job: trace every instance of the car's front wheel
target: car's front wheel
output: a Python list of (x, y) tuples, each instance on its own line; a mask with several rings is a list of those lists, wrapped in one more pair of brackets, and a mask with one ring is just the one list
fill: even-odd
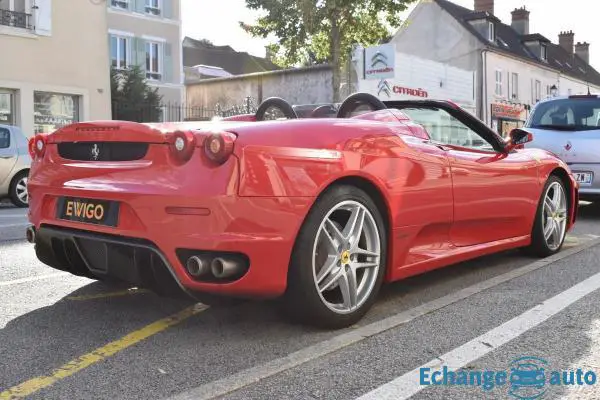
[(565, 241), (569, 206), (565, 185), (561, 179), (553, 175), (546, 182), (538, 207), (532, 232), (532, 241), (530, 246), (525, 250), (531, 254), (540, 257), (546, 257), (557, 253), (562, 247)]
[(321, 196), (310, 212), (298, 236), (291, 259), (285, 302), (291, 315), (305, 323), (326, 328), (341, 328), (349, 326), (359, 321), (371, 307), (377, 296), (385, 274), (387, 241), (384, 222), (377, 206), (368, 194), (355, 186), (342, 185), (331, 188)]

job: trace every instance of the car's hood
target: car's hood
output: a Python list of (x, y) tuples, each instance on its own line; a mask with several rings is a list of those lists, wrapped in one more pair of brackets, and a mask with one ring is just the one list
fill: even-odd
[(525, 148), (539, 148), (549, 151), (553, 153), (569, 164), (580, 163), (600, 163), (600, 130), (573, 131), (527, 128), (527, 130), (533, 134), (533, 141), (527, 144)]

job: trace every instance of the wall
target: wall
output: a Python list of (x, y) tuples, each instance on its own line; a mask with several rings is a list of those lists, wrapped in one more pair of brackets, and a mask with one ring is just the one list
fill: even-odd
[[(383, 83), (378, 79), (358, 79), (358, 91), (371, 93), (384, 101), (389, 100), (415, 99), (424, 98), (453, 101), (472, 113), (476, 114), (475, 91), (476, 76), (474, 72), (457, 68), (444, 64), (396, 52), (394, 77), (386, 78)], [(359, 75), (361, 70), (359, 67)]]
[(476, 71), (480, 61), (479, 51), (482, 47), (481, 43), (455, 19), (433, 1), (422, 1), (413, 11), (402, 26), (390, 41), (396, 45), (397, 52), (408, 54), (446, 64), (469, 71)]
[[(559, 75), (557, 71), (542, 68), (536, 64), (526, 62), (505, 55), (492, 52), (485, 52), (486, 68), (486, 73), (484, 77), (486, 84), (485, 94), (486, 104), (485, 108), (483, 112), (485, 122), (492, 125), (491, 105), (498, 103), (511, 103), (515, 105), (526, 105), (530, 107), (536, 103), (535, 88), (535, 80), (541, 81), (541, 88), (540, 99), (544, 98), (548, 96), (548, 88), (557, 83)], [(518, 73), (518, 89), (517, 98), (512, 98), (512, 73)], [(502, 75), (502, 94), (498, 96), (495, 92), (496, 86), (496, 71), (500, 71)], [(518, 106), (524, 109), (518, 119), (524, 123), (528, 115), (528, 111), (524, 107)]]
[(213, 110), (218, 102), (223, 110), (241, 104), (248, 95), (258, 104), (263, 100), (269, 97), (280, 97), (293, 105), (327, 103), (331, 103), (333, 98), (332, 83), (332, 73), (329, 66), (320, 66), (303, 69), (290, 70), (244, 75), (228, 78), (209, 79), (198, 83), (191, 84), (186, 87), (187, 106), (202, 107)]
[[(170, 9), (167, 14), (168, 18), (146, 15), (136, 12), (108, 7), (108, 34), (113, 34), (130, 38), (131, 47), (135, 48), (134, 37), (143, 40), (152, 40), (169, 46), (168, 54), (170, 58), (170, 62), (162, 67), (164, 80), (160, 82), (148, 81), (151, 86), (158, 87), (164, 103), (181, 103), (184, 99), (183, 71), (182, 60), (180, 4), (179, 0), (169, 0)], [(132, 53), (132, 60), (135, 64), (135, 58)], [(145, 57), (140, 61), (145, 64)]]
[(0, 47), (2, 54), (11, 56), (3, 57), (0, 63), (0, 89), (16, 90), (16, 104), (17, 124), (22, 128), (25, 134), (32, 135), (34, 131), (33, 91), (45, 91), (83, 96), (80, 103), (80, 119), (111, 119), (110, 98), (110, 84), (109, 71), (106, 67), (108, 57), (106, 7), (103, 3), (96, 5), (89, 1), (39, 0), (38, 5), (51, 9), (51, 30), (43, 35), (27, 30), (0, 26)]
[[(422, 1), (417, 6), (391, 40), (395, 45), (398, 53), (409, 54), (419, 58), (433, 61), (475, 74), (476, 79), (475, 84), (475, 109), (472, 113), (481, 118), (481, 110), (483, 101), (481, 76), (482, 72), (481, 52), (483, 45), (478, 39), (434, 1)], [(450, 97), (444, 93), (444, 98)]]
[[(572, 94), (587, 94), (587, 85), (583, 82), (563, 75), (558, 71), (548, 68), (543, 68), (536, 64), (530, 63), (502, 54), (491, 52), (486, 52), (486, 69), (487, 73), (485, 79), (487, 88), (486, 99), (486, 106), (484, 119), (486, 123), (493, 124), (491, 112), (491, 105), (495, 103), (506, 103), (521, 104), (533, 107), (538, 101), (550, 96), (550, 87), (556, 85), (559, 89), (559, 95), (568, 95), (570, 89)], [(512, 73), (517, 73), (519, 77), (517, 99), (511, 98), (512, 90)], [(496, 69), (502, 72), (502, 95), (495, 95), (496, 81)], [(541, 83), (540, 99), (536, 95), (535, 90), (536, 80)], [(524, 123), (529, 114), (525, 109), (518, 119)], [(592, 86), (590, 91), (594, 92), (600, 89)]]

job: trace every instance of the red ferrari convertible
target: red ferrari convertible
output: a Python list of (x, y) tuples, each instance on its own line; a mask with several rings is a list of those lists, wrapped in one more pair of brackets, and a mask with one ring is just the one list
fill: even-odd
[[(28, 183), (31, 227), (26, 231), (40, 261), (55, 268), (95, 279), (122, 281), (166, 295), (182, 293), (204, 303), (221, 297), (248, 298), (280, 298), (290, 313), (308, 323), (333, 328), (347, 327), (361, 319), (375, 301), (382, 284), (480, 256), (519, 247), (543, 258), (559, 251), (576, 218), (579, 189), (566, 164), (546, 151), (522, 148), (533, 136), (524, 129), (516, 129), (506, 141), (475, 117), (450, 102), (425, 100), (382, 102), (373, 96), (359, 92), (347, 98), (338, 108), (326, 105), (302, 112), (280, 99), (267, 99), (255, 114), (234, 117), (218, 121), (157, 124), (111, 121), (76, 123), (30, 141), (30, 150), (34, 158)], [(265, 120), (270, 108), (278, 110), (285, 120)]]

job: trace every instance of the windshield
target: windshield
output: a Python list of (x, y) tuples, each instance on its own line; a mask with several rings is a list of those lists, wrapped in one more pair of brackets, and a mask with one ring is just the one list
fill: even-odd
[(538, 104), (533, 113), (526, 127), (535, 128), (571, 131), (592, 130), (596, 130), (600, 129), (600, 99), (596, 97), (590, 97), (586, 98), (573, 98), (557, 100)]

